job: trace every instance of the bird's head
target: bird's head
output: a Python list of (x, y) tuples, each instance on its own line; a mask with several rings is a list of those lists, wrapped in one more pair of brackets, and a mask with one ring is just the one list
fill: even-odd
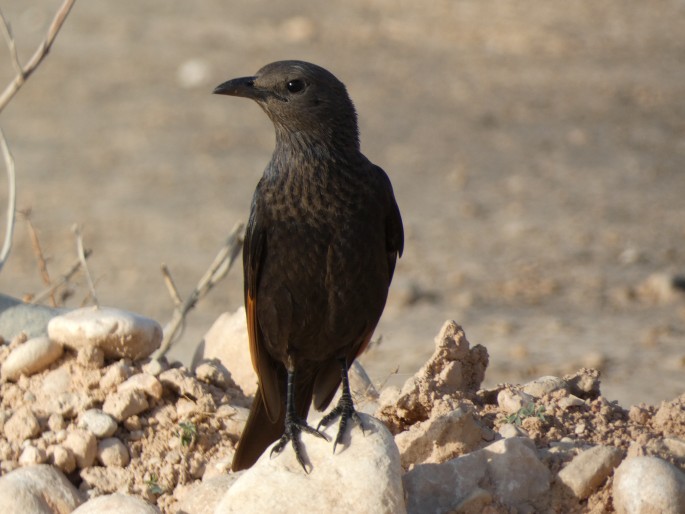
[(327, 144), (334, 143), (354, 144), (358, 146), (358, 134), (356, 113), (352, 102), (343, 83), (327, 70), (321, 67), (304, 61), (289, 60), (274, 62), (263, 67), (253, 76), (237, 78), (223, 83), (214, 89), (213, 93), (249, 98), (257, 102), (276, 126), (277, 137), (284, 136), (288, 137), (295, 136), (310, 140), (320, 139)]

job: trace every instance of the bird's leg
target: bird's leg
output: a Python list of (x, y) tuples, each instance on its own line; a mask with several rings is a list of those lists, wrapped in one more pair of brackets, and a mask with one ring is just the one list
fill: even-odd
[(338, 431), (333, 448), (334, 453), (338, 443), (341, 443), (349, 419), (356, 420), (364, 433), (364, 427), (361, 418), (355, 409), (349, 385), (348, 370), (347, 360), (342, 357), (339, 361), (341, 365), (342, 393), (340, 398), (336, 407), (320, 420), (317, 429), (322, 426), (326, 427), (332, 423), (338, 416), (340, 418)]
[(308, 425), (305, 420), (298, 416), (295, 407), (294, 378), (296, 372), (288, 370), (287, 376), (286, 408), (284, 433), (278, 442), (271, 450), (271, 458), (275, 454), (279, 453), (284, 449), (288, 442), (290, 442), (294, 450), (297, 460), (306, 473), (309, 473), (303, 459), (300, 435), (303, 432), (328, 440), (327, 436), (316, 429)]

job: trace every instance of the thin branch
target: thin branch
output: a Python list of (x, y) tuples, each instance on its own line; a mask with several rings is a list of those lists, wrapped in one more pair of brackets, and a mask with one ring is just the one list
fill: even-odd
[[(30, 209), (28, 209), (20, 212), (27, 224), (32, 245), (34, 252), (38, 261), (38, 265), (42, 280), (47, 287), (51, 287), (52, 283), (47, 267), (47, 262), (44, 256), (38, 235), (32, 222)], [(50, 294), (51, 307), (57, 307), (57, 303), (54, 294)]]
[[(159, 349), (153, 354), (153, 358), (158, 359), (166, 354), (175, 340), (179, 331), (185, 322), (186, 316), (207, 293), (221, 280), (225, 277), (242, 249), (244, 224), (239, 222), (234, 227), (225, 244), (220, 250), (211, 265), (198, 282), (188, 298), (183, 303), (177, 303), (174, 297), (176, 306), (171, 319), (164, 328), (162, 341)], [(172, 284), (173, 284), (169, 270), (165, 270)], [(177, 292), (171, 294), (180, 300)]]
[(162, 274), (169, 293), (174, 303), (175, 307), (179, 307), (183, 303), (176, 286), (171, 275), (170, 271), (168, 267), (165, 263), (161, 263), (161, 268)]
[(58, 33), (76, 0), (65, 0), (55, 15), (49, 28), (45, 39), (41, 42), (28, 62), (25, 66), (21, 66), (17, 55), (15, 42), (8, 22), (0, 10), (0, 25), (2, 29), (13, 57), (14, 66), (19, 68), (15, 77), (5, 88), (0, 97), (0, 113), (24, 83), (40, 64), (48, 53)]
[(80, 226), (76, 224), (71, 228), (76, 238), (77, 254), (84, 272), (91, 296), (96, 307), (100, 305), (99, 304), (95, 291), (95, 287), (86, 262), (86, 253), (84, 249)]
[[(59, 281), (51, 285), (50, 287), (34, 296), (30, 301), (31, 304), (37, 304), (49, 296), (54, 295), (55, 291), (68, 283), (71, 279), (80, 269), (82, 265), (81, 258), (78, 258), (71, 266), (66, 273), (63, 274)], [(92, 254), (92, 250), (85, 250), (84, 257), (87, 259)]]
[(16, 197), (15, 168), (14, 160), (7, 144), (4, 134), (0, 128), (0, 145), (4, 158), (8, 181), (8, 199), (7, 216), (5, 236), (2, 248), (0, 251), (0, 270), (2, 269), (8, 257), (11, 250), (15, 223)]

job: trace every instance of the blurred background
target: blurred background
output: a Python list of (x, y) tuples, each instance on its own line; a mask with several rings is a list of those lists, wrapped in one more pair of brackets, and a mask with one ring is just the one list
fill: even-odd
[[(100, 302), (150, 316), (165, 324), (174, 308), (158, 269), (167, 263), (182, 295), (187, 295), (216, 254), (234, 224), (247, 218), (251, 195), (274, 146), (273, 128), (254, 103), (210, 94), (225, 79), (251, 74), (268, 62), (293, 57), (327, 67), (345, 83), (358, 109), (363, 152), (389, 173), (405, 221), (406, 244), (377, 335), (382, 340), (361, 358), (375, 382), (401, 384), (433, 353), (433, 339), (447, 318), (461, 323), (471, 344), (485, 344), (491, 356), (486, 386), (505, 381), (522, 382), (546, 374), (564, 375), (584, 365), (601, 369), (603, 395), (624, 405), (670, 399), (685, 391), (685, 295), (681, 292), (685, 263), (685, 8), (683, 0), (562, 2), (457, 0), (238, 1), (78, 0), (47, 59), (0, 116), (0, 122), (16, 159), (19, 209), (29, 210), (54, 280), (67, 270), (76, 258), (72, 224), (81, 223)], [(243, 302), (240, 264), (191, 314), (185, 331), (171, 355), (187, 363), (196, 345), (221, 312), (236, 310)], [(44, 37), (59, 0), (0, 0), (0, 8), (12, 26), (23, 63)], [(11, 258), (0, 275), (0, 291), (18, 297), (44, 289), (26, 222), (18, 220)], [(15, 72), (6, 45), (0, 43), (0, 88), (11, 80)], [(88, 291), (77, 282), (67, 306), (78, 307)], [(2, 181), (0, 205), (6, 205), (6, 187)]]

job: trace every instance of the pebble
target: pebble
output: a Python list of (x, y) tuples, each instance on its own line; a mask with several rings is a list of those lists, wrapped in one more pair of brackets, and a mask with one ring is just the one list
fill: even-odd
[(19, 464), (22, 466), (27, 466), (46, 463), (47, 457), (46, 452), (42, 449), (31, 445), (27, 445), (23, 450), (19, 458)]
[(160, 381), (153, 375), (146, 373), (139, 373), (132, 376), (118, 386), (117, 391), (121, 393), (125, 391), (134, 390), (142, 391), (150, 397), (157, 400), (161, 400), (163, 393), (163, 387)]
[(0, 503), (3, 512), (9, 513), (52, 514), (69, 514), (81, 504), (83, 499), (81, 495), (64, 474), (52, 466), (44, 464), (23, 467), (10, 472), (0, 478)]
[(562, 410), (566, 410), (572, 407), (581, 407), (587, 405), (584, 400), (570, 393), (568, 396), (562, 398), (558, 401), (558, 405)]
[(543, 376), (522, 386), (522, 391), (527, 394), (535, 398), (540, 398), (548, 394), (561, 390), (568, 391), (570, 386), (563, 379), (553, 376)]
[(46, 329), (49, 319), (65, 311), (62, 309), (58, 309), (40, 305), (27, 304), (21, 300), (0, 293), (0, 334), (5, 340), (10, 341), (23, 332), (30, 338), (46, 335)]
[(131, 514), (160, 514), (160, 510), (156, 507), (136, 497), (120, 493), (100, 496), (87, 501), (70, 514), (118, 514), (122, 513)]
[(22, 374), (29, 376), (45, 369), (62, 355), (63, 351), (62, 345), (49, 339), (43, 335), (29, 340), (24, 343), (13, 350), (2, 364), (1, 371), (2, 379), (15, 380)]
[(102, 349), (106, 357), (111, 359), (128, 358), (135, 360), (147, 357), (159, 347), (162, 337), (162, 330), (160, 324), (153, 320), (130, 312), (119, 309), (104, 307), (84, 307), (52, 318), (48, 324), (48, 334), (51, 340), (78, 350), (83, 347), (98, 347)]
[(498, 432), (503, 438), (522, 437), (527, 437), (528, 435), (524, 429), (511, 423), (505, 423), (499, 427)]
[(4, 424), (4, 432), (5, 436), (8, 440), (16, 443), (20, 443), (25, 440), (35, 437), (40, 433), (40, 426), (36, 417), (29, 407), (22, 407), (15, 412)]
[(623, 457), (623, 451), (613, 447), (598, 445), (582, 452), (574, 457), (557, 475), (558, 482), (569, 488), (577, 498), (583, 500), (589, 497), (595, 490), (601, 486), (612, 473), (615, 467), (619, 465)]
[(63, 447), (70, 449), (74, 456), (76, 464), (79, 468), (83, 469), (92, 465), (95, 459), (97, 451), (97, 441), (94, 435), (89, 431), (81, 429), (76, 429), (69, 432), (63, 443)]
[(619, 514), (680, 514), (685, 512), (685, 474), (673, 465), (656, 457), (642, 456), (627, 459), (616, 469), (612, 491), (613, 495), (614, 507)]
[(81, 415), (78, 424), (78, 428), (83, 428), (93, 433), (98, 438), (106, 438), (112, 436), (115, 432), (118, 426), (117, 422), (108, 414), (99, 409), (89, 409)]
[(142, 391), (130, 389), (126, 391), (118, 392), (107, 397), (103, 405), (102, 410), (116, 420), (120, 422), (131, 416), (136, 415), (146, 410), (149, 406), (145, 395)]
[(105, 438), (98, 443), (97, 452), (98, 459), (104, 466), (116, 466), (123, 467), (127, 466), (130, 460), (130, 456), (127, 447), (117, 438)]
[(507, 389), (503, 389), (498, 393), (497, 400), (499, 407), (508, 414), (512, 414), (516, 413), (524, 407), (535, 402), (535, 398), (529, 394), (519, 391), (515, 391)]
[(204, 396), (204, 390), (200, 382), (195, 378), (190, 376), (180, 369), (174, 368), (163, 372), (159, 376), (159, 380), (164, 386), (169, 388), (172, 390), (179, 396), (189, 397), (196, 400)]
[(60, 445), (49, 446), (47, 453), (49, 462), (61, 470), (66, 473), (71, 473), (76, 467), (76, 461), (73, 453), (70, 449)]
[(99, 384), (101, 389), (106, 390), (114, 389), (130, 377), (132, 373), (130, 366), (129, 366), (122, 362), (117, 362), (108, 368), (102, 377)]

